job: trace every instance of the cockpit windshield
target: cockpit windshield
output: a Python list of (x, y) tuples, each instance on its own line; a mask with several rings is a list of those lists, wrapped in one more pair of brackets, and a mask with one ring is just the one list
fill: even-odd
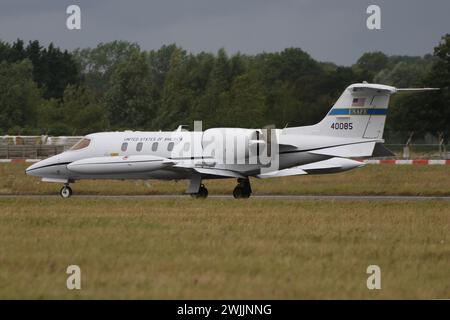
[(86, 148), (90, 145), (91, 140), (87, 138), (84, 138), (80, 140), (68, 150), (72, 151), (77, 150), (78, 150)]

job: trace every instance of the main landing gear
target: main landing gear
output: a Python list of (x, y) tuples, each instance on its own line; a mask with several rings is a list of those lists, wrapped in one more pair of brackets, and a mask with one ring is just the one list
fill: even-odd
[(72, 194), (72, 189), (68, 186), (70, 185), (66, 184), (60, 189), (60, 196), (63, 198), (69, 198)]
[(208, 190), (207, 189), (204, 185), (205, 184), (201, 184), (199, 189), (197, 193), (191, 193), (191, 197), (196, 198), (201, 198), (203, 199), (207, 198), (208, 194)]
[[(192, 198), (203, 199), (207, 198), (208, 194), (208, 191), (205, 186), (201, 182), (201, 176), (197, 175), (192, 177), (188, 188), (186, 193), (190, 194)], [(234, 189), (233, 194), (234, 198), (239, 199), (248, 198), (252, 195), (252, 191), (249, 178), (237, 178), (238, 185)]]
[(249, 198), (252, 192), (252, 191), (249, 179), (248, 178), (246, 179), (240, 178), (238, 179), (237, 180), (238, 184), (235, 188), (233, 192), (234, 199), (235, 198), (237, 199), (242, 198)]
[[(252, 191), (249, 179), (240, 178), (237, 180), (238, 184), (233, 191), (233, 194), (234, 198), (239, 199), (249, 198), (251, 195)], [(199, 199), (203, 199), (207, 198), (208, 194), (208, 191), (204, 184), (201, 184), (199, 190), (195, 193), (190, 193), (191, 197)]]

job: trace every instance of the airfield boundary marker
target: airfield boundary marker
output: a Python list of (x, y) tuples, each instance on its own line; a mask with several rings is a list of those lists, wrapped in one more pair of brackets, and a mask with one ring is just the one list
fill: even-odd
[(365, 160), (363, 161), (367, 164), (373, 164), (377, 165), (381, 164), (390, 165), (450, 165), (450, 160), (438, 159), (424, 159), (402, 160), (382, 160), (368, 159), (370, 160)]

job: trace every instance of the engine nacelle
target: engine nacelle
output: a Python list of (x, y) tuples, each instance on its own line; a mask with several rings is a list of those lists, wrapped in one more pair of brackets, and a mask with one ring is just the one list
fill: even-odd
[(203, 156), (215, 158), (218, 162), (230, 164), (243, 164), (248, 163), (252, 159), (256, 160), (260, 146), (266, 142), (261, 140), (261, 134), (259, 130), (252, 129), (230, 128), (214, 128), (205, 131), (202, 138)]

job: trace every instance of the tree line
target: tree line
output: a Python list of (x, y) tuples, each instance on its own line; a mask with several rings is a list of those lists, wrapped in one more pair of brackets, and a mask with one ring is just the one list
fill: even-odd
[(432, 53), (421, 57), (403, 56), (389, 56), (381, 52), (364, 53), (353, 66), (339, 66), (333, 63), (316, 61), (309, 54), (298, 48), (288, 48), (280, 52), (251, 55), (238, 53), (230, 55), (222, 48), (216, 54), (207, 52), (190, 53), (173, 44), (163, 46), (157, 50), (142, 50), (137, 44), (124, 41), (101, 43), (96, 48), (82, 48), (70, 52), (51, 45), (44, 47), (36, 40), (26, 44), (21, 40), (10, 43), (0, 41), (0, 134), (19, 134), (80, 135), (98, 131), (132, 129), (137, 130), (174, 130), (179, 124), (192, 125), (194, 120), (202, 120), (204, 128), (229, 126), (258, 128), (270, 125), (281, 127), (313, 124), (323, 118), (345, 87), (352, 83), (366, 81), (403, 87), (430, 86), (443, 88), (440, 92), (396, 95), (391, 102), (387, 123), (388, 134), (393, 138), (404, 139), (413, 131), (418, 138), (426, 133), (448, 138), (450, 118), (450, 35), (446, 34)]

